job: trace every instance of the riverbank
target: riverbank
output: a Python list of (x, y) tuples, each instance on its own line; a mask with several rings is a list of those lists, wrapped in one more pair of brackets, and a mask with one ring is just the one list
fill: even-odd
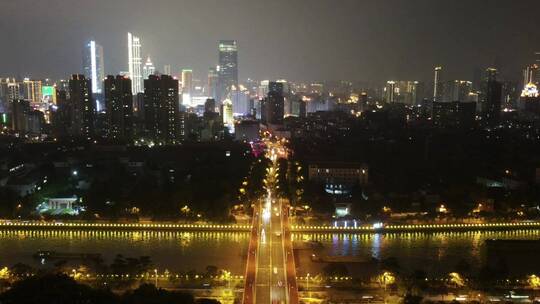
[[(249, 232), (252, 225), (242, 224), (217, 224), (195, 223), (191, 224), (183, 223), (158, 222), (144, 223), (93, 222), (72, 221), (35, 221), (13, 220), (0, 220), (0, 229), (19, 229), (38, 230), (42, 229), (91, 230), (137, 230), (142, 231), (146, 230), (169, 231), (226, 231)], [(317, 232), (370, 233), (413, 232), (464, 231), (487, 230), (508, 230), (531, 229), (540, 229), (540, 222), (534, 221), (523, 221), (519, 222), (500, 222), (478, 223), (457, 223), (431, 224), (401, 224), (399, 225), (379, 223), (372, 225), (356, 225), (352, 226), (322, 225), (315, 226), (295, 225), (291, 226), (291, 232), (302, 232), (306, 233)]]

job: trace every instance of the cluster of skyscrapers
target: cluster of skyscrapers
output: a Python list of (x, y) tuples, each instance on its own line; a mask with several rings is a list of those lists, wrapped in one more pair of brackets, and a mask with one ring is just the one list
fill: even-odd
[(285, 80), (238, 81), (238, 43), (234, 40), (219, 40), (217, 64), (209, 68), (205, 81), (200, 81), (189, 68), (178, 69), (179, 73), (173, 77), (170, 63), (163, 66), (163, 72), (158, 71), (148, 54), (143, 61), (141, 38), (131, 33), (127, 33), (127, 71), (106, 76), (104, 48), (93, 39), (85, 43), (82, 58), (82, 72), (60, 81), (4, 78), (0, 80), (0, 109), (3, 132), (23, 136), (39, 137), (44, 134), (57, 138), (74, 137), (89, 139), (100, 138), (158, 144), (172, 144), (185, 140), (216, 140), (234, 131), (236, 125), (245, 133), (245, 126), (255, 126), (257, 122), (266, 127), (281, 128), (286, 117), (304, 117), (309, 113), (325, 111), (343, 111), (357, 116), (395, 105), (401, 105), (414, 110), (411, 114), (431, 119), (435, 125), (469, 125), (477, 121), (494, 127), (501, 121), (501, 113), (522, 110), (540, 114), (540, 103), (537, 87), (540, 80), (539, 66), (533, 63), (524, 70), (522, 83), (499, 81), (497, 69), (492, 68), (476, 73), (473, 81), (465, 80), (445, 79), (443, 67), (435, 67), (431, 86), (415, 80), (388, 80), (382, 88), (355, 85), (347, 81), (320, 83), (296, 83)]
[(127, 33), (127, 71), (106, 76), (103, 46), (92, 39), (85, 43), (82, 56), (82, 73), (73, 74), (69, 80), (49, 81), (25, 79), (21, 82), (11, 78), (1, 79), (0, 94), (2, 119), (5, 133), (10, 132), (18, 136), (31, 136), (38, 138), (44, 134), (59, 138), (79, 138), (89, 140), (101, 138), (146, 144), (174, 144), (186, 139), (213, 140), (221, 138), (234, 129), (235, 117), (245, 117), (249, 120), (258, 118), (279, 124), (283, 118), (284, 91), (282, 83), (265, 83), (264, 93), (269, 95), (264, 100), (252, 95), (250, 90), (238, 84), (238, 48), (236, 40), (221, 40), (218, 45), (218, 65), (209, 69), (206, 85), (195, 85), (192, 69), (182, 69), (178, 77), (171, 76), (171, 65), (164, 65), (164, 73), (158, 72), (149, 56), (143, 62), (141, 38), (131, 33)]

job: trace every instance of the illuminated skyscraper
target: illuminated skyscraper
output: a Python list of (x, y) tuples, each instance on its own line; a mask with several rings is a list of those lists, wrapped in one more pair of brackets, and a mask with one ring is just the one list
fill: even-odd
[(155, 72), (155, 67), (152, 62), (149, 56), (148, 56), (144, 66), (143, 69), (143, 78), (147, 80), (149, 75), (153, 75)]
[(443, 97), (443, 92), (442, 71), (442, 67), (435, 67), (434, 74), (434, 82), (433, 97), (433, 101), (438, 102), (442, 101)]
[(226, 98), (223, 102), (223, 123), (232, 133), (234, 128), (233, 108), (233, 104), (231, 100)]
[(182, 89), (182, 104), (185, 106), (191, 106), (191, 102), (193, 87), (193, 73), (191, 69), (183, 69), (181, 73)]
[(92, 83), (92, 94), (101, 94), (102, 92), (104, 76), (104, 66), (103, 47), (98, 44), (94, 40), (90, 40), (85, 44), (83, 58), (83, 73), (86, 79), (91, 79)]
[(32, 102), (37, 103), (41, 102), (42, 98), (42, 81), (40, 80), (30, 80), (29, 78), (25, 78), (22, 83), (23, 89), (23, 93), (24, 99), (29, 101)]
[(251, 114), (251, 105), (250, 94), (248, 90), (243, 85), (239, 85), (239, 87), (231, 91), (231, 95), (233, 106), (234, 111), (232, 116), (243, 116)]
[(138, 93), (143, 93), (142, 63), (141, 52), (141, 43), (140, 38), (128, 33), (128, 62), (129, 76), (132, 81), (132, 92), (134, 95)]
[(216, 99), (217, 95), (219, 76), (216, 68), (213, 67), (209, 69), (208, 73), (207, 94), (209, 98)]
[(227, 96), (233, 86), (236, 87), (238, 86), (238, 61), (237, 44), (236, 40), (221, 40), (219, 43), (219, 66), (218, 70), (219, 78), (219, 82), (218, 101), (223, 101)]

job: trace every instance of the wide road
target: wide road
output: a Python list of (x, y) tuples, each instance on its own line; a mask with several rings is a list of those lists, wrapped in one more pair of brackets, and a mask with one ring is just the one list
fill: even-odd
[[(276, 193), (279, 173), (277, 158), (277, 149), (285, 150), (277, 144), (268, 145), (267, 157), (272, 161), (267, 171), (265, 182), (266, 195), (260, 201), (254, 212), (253, 229), (251, 234), (246, 271), (244, 299), (243, 303), (248, 304), (254, 303), (259, 304), (298, 304), (298, 294), (296, 282), (296, 272), (288, 218), (289, 207), (286, 200), (277, 197)], [(255, 279), (252, 278), (255, 272)]]
[(265, 203), (261, 206), (260, 231), (258, 257), (257, 261), (256, 296), (256, 303), (288, 303), (287, 298), (286, 280), (283, 245), (282, 240), (282, 231), (281, 210), (280, 200), (274, 199), (270, 193), (265, 199)]
[(298, 292), (298, 288), (296, 280), (296, 268), (294, 258), (293, 245), (291, 235), (289, 217), (288, 219), (289, 204), (282, 204), (282, 213), (283, 241), (283, 248), (285, 255), (285, 262), (287, 281), (288, 291), (287, 289), (289, 302), (291, 304), (297, 304), (299, 299)]
[(244, 282), (244, 286), (243, 303), (249, 304), (254, 303), (255, 295), (255, 286), (257, 259), (258, 234), (259, 220), (259, 212), (255, 211), (253, 215), (253, 220), (252, 227), (248, 249), (247, 257), (245, 278)]

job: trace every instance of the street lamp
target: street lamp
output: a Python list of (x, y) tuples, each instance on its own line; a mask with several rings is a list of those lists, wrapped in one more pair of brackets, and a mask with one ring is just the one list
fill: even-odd
[(158, 270), (156, 269), (154, 269), (155, 277), (155, 285), (157, 289), (158, 286)]
[(385, 291), (388, 284), (393, 284), (395, 281), (395, 275), (390, 272), (386, 271), (381, 275), (380, 280), (382, 281)]
[(465, 284), (464, 280), (460, 274), (455, 272), (453, 272), (449, 274), (450, 279), (450, 283), (451, 282), (457, 286), (455, 287), (463, 287)]
[(540, 277), (537, 276), (533, 274), (533, 275), (528, 276), (528, 280), (529, 286), (535, 289), (540, 287)]
[(0, 269), (0, 279), (8, 279), (10, 276), (10, 272), (8, 268), (9, 267), (4, 267)]
[(181, 210), (181, 212), (185, 215), (183, 216), (187, 216), (191, 210), (190, 209), (188, 205), (183, 206), (180, 210)]
[(228, 288), (231, 289), (231, 272), (229, 271), (223, 270), (223, 275), (225, 279), (226, 281), (227, 279), (228, 284)]
[(311, 274), (307, 273), (306, 280), (307, 280), (306, 289), (308, 292), (308, 298), (312, 298), (310, 297), (309, 284), (309, 279), (310, 275)]

